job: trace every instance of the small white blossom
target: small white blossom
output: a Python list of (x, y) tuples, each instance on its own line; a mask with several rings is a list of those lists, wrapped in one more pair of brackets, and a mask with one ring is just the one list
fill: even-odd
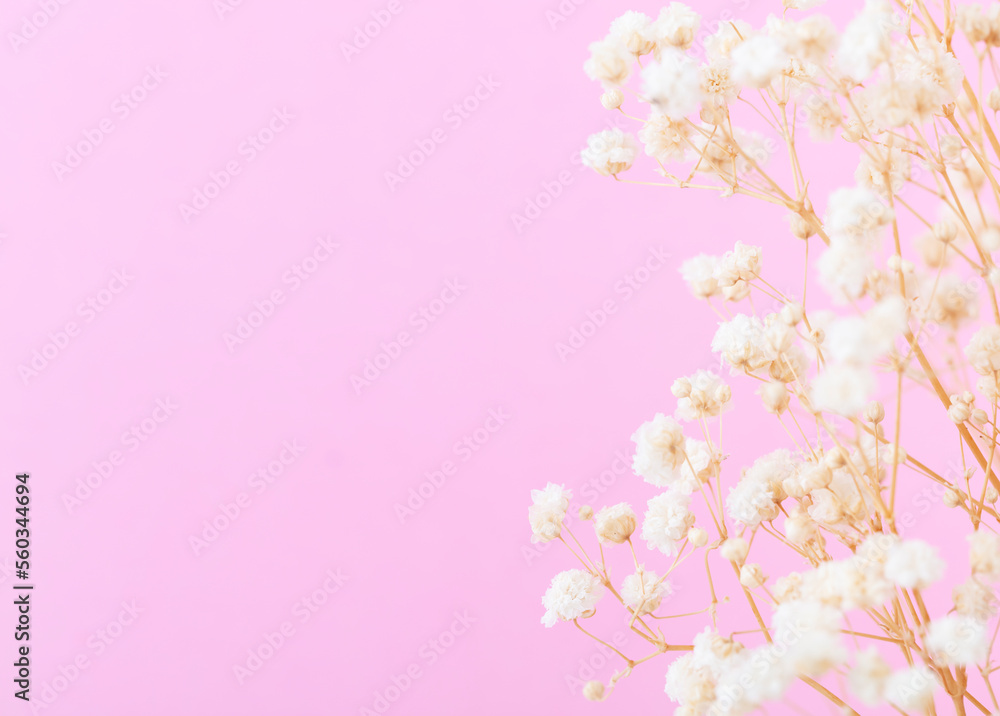
[(552, 627), (559, 621), (567, 621), (583, 617), (594, 610), (597, 603), (604, 593), (600, 579), (588, 571), (573, 569), (561, 572), (554, 577), (542, 600), (543, 606), (547, 609), (541, 620), (546, 627)]
[(590, 136), (588, 140), (588, 146), (581, 151), (581, 160), (584, 165), (593, 169), (603, 176), (616, 175), (630, 168), (637, 154), (637, 146), (633, 137), (617, 128), (612, 128)]
[(921, 540), (914, 539), (900, 542), (889, 549), (885, 564), (885, 576), (898, 586), (913, 589), (925, 589), (942, 577), (945, 570), (945, 562), (939, 557), (936, 548)]

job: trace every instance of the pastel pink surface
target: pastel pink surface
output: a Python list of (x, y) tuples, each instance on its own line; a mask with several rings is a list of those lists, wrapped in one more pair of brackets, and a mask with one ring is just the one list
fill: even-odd
[[(657, 12), (658, 3), (470, 3), (398, 0), (390, 22), (348, 59), (341, 48), (391, 3), (244, 2), (221, 18), (211, 0), (137, 3), (96, 1), (67, 3), (17, 51), (7, 42), (0, 68), (6, 108), (1, 114), (0, 295), (4, 305), (0, 511), (12, 524), (13, 473), (32, 474), (33, 691), (52, 714), (358, 714), (416, 664), (420, 673), (388, 707), (391, 714), (667, 712), (662, 659), (622, 683), (612, 704), (587, 704), (568, 680), (598, 651), (570, 626), (544, 630), (540, 598), (554, 572), (574, 566), (569, 554), (526, 556), (528, 492), (550, 480), (578, 489), (610, 469), (594, 507), (627, 499), (640, 506), (655, 493), (622, 467), (633, 429), (659, 411), (672, 411), (671, 380), (714, 363), (708, 347), (716, 321), (679, 283), (676, 268), (689, 254), (724, 251), (737, 239), (763, 244), (769, 270), (798, 275), (803, 257), (778, 212), (744, 200), (612, 183), (580, 168), (573, 155), (608, 119), (581, 68), (588, 47), (624, 9)], [(726, 439), (736, 466), (785, 443), (779, 426), (763, 423), (753, 391), (741, 387)], [(758, 22), (781, 3), (695, 2), (707, 20), (743, 16)], [(351, 381), (403, 330), (413, 341), (360, 394)], [(179, 207), (235, 160), (240, 170), (201, 213), (185, 221)], [(90, 156), (62, 177), (52, 166), (106, 118), (114, 124)], [(556, 348), (610, 299), (616, 310), (576, 353), (561, 357)], [(385, 176), (438, 130), (443, 139), (405, 182), (391, 187)], [(340, 246), (296, 290), (285, 274), (312, 254), (323, 235)], [(851, 181), (851, 162), (825, 148), (812, 155), (830, 189)], [(279, 289), (284, 301), (233, 351), (225, 338)], [(145, 78), (151, 65), (167, 75), (126, 118), (113, 103)], [(47, 4), (19, 0), (0, 10), (0, 28), (13, 33)], [(276, 110), (293, 116), (252, 160), (240, 144), (270, 124)], [(398, 510), (448, 460), (455, 470), (411, 515)], [(34, 376), (21, 370), (73, 321), (79, 330)], [(293, 627), (260, 668), (241, 678), (234, 671), (279, 632), (286, 621)], [(250, 477), (280, 456), (287, 440), (305, 447), (271, 484)], [(78, 308), (111, 282), (116, 270), (133, 277), (97, 314)], [(704, 606), (698, 570), (677, 579), (678, 607)], [(643, 266), (653, 249), (669, 255), (628, 298), (620, 283)], [(88, 494), (77, 485), (115, 450), (124, 460)], [(463, 287), (431, 324), (414, 317), (455, 281)], [(2, 590), (12, 586), (13, 524), (1, 526)], [(245, 493), (248, 499), (212, 542), (191, 542)], [(141, 612), (107, 644), (100, 635), (132, 601)], [(148, 436), (142, 429), (160, 399), (177, 406)], [(480, 105), (458, 123), (448, 111), (479, 89)], [(440, 640), (458, 611), (476, 620), (462, 634)], [(540, 194), (550, 196), (528, 225), (514, 222)], [(478, 433), (492, 412), (509, 415), (495, 432)], [(31, 711), (3, 692), (3, 714)], [(4, 636), (3, 664), (13, 657), (13, 641)], [(489, 437), (466, 454), (461, 440)], [(606, 680), (617, 666), (608, 662), (595, 673)], [(680, 641), (702, 622), (677, 627)], [(88, 665), (70, 679), (78, 654)], [(135, 425), (145, 440), (122, 438)], [(341, 589), (327, 574), (347, 576)]]

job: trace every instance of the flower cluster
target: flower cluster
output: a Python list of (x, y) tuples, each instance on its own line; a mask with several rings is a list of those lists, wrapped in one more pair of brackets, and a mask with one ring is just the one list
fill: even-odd
[[(679, 266), (684, 283), (720, 320), (710, 346), (720, 365), (666, 382), (677, 403), (635, 429), (633, 472), (656, 491), (642, 515), (628, 503), (579, 510), (579, 520), (593, 530), (590, 551), (571, 529), (568, 491), (554, 484), (533, 493), (529, 516), (533, 541), (562, 540), (583, 567), (558, 574), (545, 594), (543, 624), (571, 621), (583, 632), (601, 596), (623, 608), (631, 632), (653, 648), (648, 657), (622, 657), (623, 669), (583, 688), (587, 699), (604, 701), (637, 666), (665, 655), (665, 691), (678, 716), (736, 716), (782, 700), (793, 683), (802, 682), (847, 714), (879, 706), (907, 714), (1000, 713), (993, 683), (1000, 572), (999, 443), (1000, 433), (1000, 141), (998, 137), (1000, 4), (959, 4), (952, 0), (858, 0), (853, 18), (843, 27), (814, 10), (823, 0), (777, 0), (776, 13), (758, 27), (738, 19), (708, 26), (692, 7), (673, 1), (655, 17), (629, 11), (612, 22), (607, 36), (592, 44), (583, 70), (602, 86), (601, 105), (637, 123), (634, 134), (615, 128), (593, 135), (582, 155), (584, 164), (615, 181), (746, 196), (779, 208), (787, 221), (787, 241), (804, 249), (805, 264), (799, 277), (771, 276), (761, 247), (739, 240), (723, 255), (698, 254)], [(764, 447), (742, 466), (727, 462), (720, 425), (734, 409), (732, 381), (754, 383), (765, 418), (779, 423), (788, 441)], [(916, 538), (904, 527), (896, 496), (903, 481), (932, 485), (944, 509), (967, 523), (967, 561), (946, 553), (933, 530)], [(857, 159), (852, 176), (815, 205), (801, 143), (805, 135), (815, 142), (843, 142)], [(706, 578), (710, 600), (697, 614), (668, 614), (676, 569), (691, 564)], [(904, 441), (902, 420), (912, 392), (939, 406), (937, 446)], [(697, 616), (709, 622), (688, 644), (670, 641), (654, 620)], [(718, 611), (738, 601), (748, 607), (754, 623), (734, 634), (719, 630)], [(620, 549), (635, 569), (620, 582), (611, 578), (610, 559)], [(652, 181), (628, 179), (642, 160), (653, 173)], [(785, 551), (785, 560), (769, 559), (761, 544)]]

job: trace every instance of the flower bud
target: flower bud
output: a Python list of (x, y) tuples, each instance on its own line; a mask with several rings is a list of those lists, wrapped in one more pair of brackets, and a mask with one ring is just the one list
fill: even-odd
[(697, 548), (702, 547), (708, 542), (708, 534), (706, 530), (698, 527), (692, 527), (687, 534), (687, 538), (691, 545)]
[(865, 409), (865, 417), (867, 421), (876, 424), (881, 423), (885, 417), (885, 412), (884, 407), (879, 401), (871, 401)]
[(780, 415), (786, 410), (789, 404), (790, 396), (784, 383), (773, 381), (762, 386), (759, 392), (765, 407), (769, 413)]
[(970, 421), (975, 425), (980, 428), (988, 422), (988, 415), (985, 410), (976, 408), (972, 411), (970, 417)]
[(972, 412), (968, 404), (961, 402), (954, 402), (948, 409), (948, 415), (954, 424), (961, 424), (970, 419)]
[(985, 495), (985, 500), (988, 504), (992, 504), (996, 503), (999, 498), (1000, 500), (1000, 493), (993, 487), (991, 486), (987, 488)]
[(1000, 111), (1000, 89), (994, 88), (989, 94), (987, 100), (987, 106), (995, 112)]
[(586, 699), (590, 701), (602, 701), (605, 694), (605, 688), (602, 682), (595, 680), (591, 680), (586, 683), (583, 689), (583, 694)]
[(723, 558), (731, 562), (743, 562), (747, 556), (749, 547), (746, 541), (740, 537), (728, 538), (721, 546), (720, 551)]
[(789, 218), (790, 232), (797, 238), (801, 240), (807, 240), (816, 233), (814, 224), (799, 214), (790, 214)]
[(964, 496), (953, 488), (948, 488), (943, 495), (943, 502), (947, 508), (955, 508), (964, 501)]
[(901, 464), (905, 462), (907, 458), (907, 454), (903, 447), (892, 444), (886, 444), (882, 453), (882, 460), (886, 465)]
[(801, 304), (790, 302), (784, 305), (780, 313), (780, 316), (783, 322), (790, 326), (796, 326), (804, 319), (804, 310)]
[(592, 506), (587, 505), (583, 505), (585, 506), (580, 507), (578, 514), (580, 520), (586, 521), (592, 518), (594, 513)]
[(620, 107), (624, 101), (624, 92), (619, 88), (613, 88), (604, 92), (604, 93), (601, 97), (601, 103), (604, 108), (608, 110), (614, 110), (620, 108)]
[(832, 469), (837, 469), (846, 465), (849, 459), (849, 456), (845, 448), (838, 446), (833, 448), (824, 455), (824, 462)]
[(740, 574), (740, 583), (746, 588), (751, 589), (761, 587), (766, 582), (767, 578), (759, 564), (746, 564), (741, 567)]
[(978, 243), (985, 253), (991, 253), (1000, 250), (1000, 229), (992, 225), (981, 230), (978, 235)]
[(958, 234), (958, 227), (954, 222), (945, 220), (934, 224), (932, 228), (932, 233), (937, 240), (943, 243), (950, 243), (956, 239)]

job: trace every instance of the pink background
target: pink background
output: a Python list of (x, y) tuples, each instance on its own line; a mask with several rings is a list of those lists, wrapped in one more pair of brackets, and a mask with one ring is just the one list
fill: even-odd
[[(220, 19), (210, 0), (68, 2), (16, 53), (8, 38), (47, 3), (15, 0), (0, 10), (0, 81), (5, 97), (0, 116), (0, 299), (4, 307), (0, 505), (13, 504), (13, 473), (32, 474), (33, 695), (56, 694), (43, 712), (62, 714), (359, 714), (415, 663), (421, 673), (389, 708), (391, 714), (621, 713), (632, 707), (668, 712), (662, 685), (666, 659), (641, 667), (607, 705), (588, 704), (567, 683), (598, 650), (570, 626), (544, 630), (540, 598), (554, 572), (573, 566), (567, 554), (527, 552), (529, 490), (553, 480), (577, 489), (610, 469), (595, 507), (629, 498), (639, 509), (654, 492), (616, 462), (634, 428), (658, 411), (673, 411), (672, 378), (711, 365), (712, 313), (689, 297), (675, 273), (681, 259), (700, 251), (723, 251), (737, 239), (764, 244), (769, 269), (801, 266), (801, 245), (789, 239), (781, 214), (741, 200), (621, 185), (581, 171), (573, 155), (609, 119), (581, 68), (588, 46), (626, 8), (656, 13), (658, 3), (393, 1), (333, 3), (246, 1)], [(726, 435), (735, 464), (783, 444), (780, 427), (758, 421), (757, 398), (744, 385)], [(555, 347), (609, 298), (618, 309), (578, 352), (562, 361)], [(232, 161), (240, 171), (201, 214), (186, 223), (179, 207)], [(350, 381), (402, 330), (412, 338), (391, 365), (359, 394)], [(780, 3), (719, 0), (694, 4), (708, 20), (742, 15), (759, 21)], [(31, 713), (10, 694), (13, 608), (1, 609), (3, 713)], [(277, 288), (284, 299), (246, 342), (230, 351), (224, 338)], [(396, 506), (447, 460), (456, 469), (420, 508), (401, 521)], [(114, 128), (76, 169), (58, 178), (53, 166), (106, 119)], [(296, 291), (282, 277), (312, 253), (322, 235), (340, 245)], [(424, 139), (444, 139), (404, 183), (390, 189), (385, 176)], [(239, 146), (283, 108), (294, 117), (251, 162)], [(615, 285), (641, 267), (653, 247), (671, 258), (628, 300)], [(287, 622), (291, 624), (275, 654), (241, 683), (233, 671)], [(126, 118), (113, 103), (140, 83), (151, 65), (167, 75)], [(305, 448), (261, 493), (250, 476), (278, 457), (287, 440)], [(561, 174), (564, 187), (520, 233), (511, 219)], [(13, 510), (3, 506), (0, 583), (5, 595), (12, 584)], [(466, 287), (430, 325), (410, 318), (454, 280)], [(367, 21), (390, 8), (391, 22), (348, 60), (341, 49)], [(500, 84), (460, 124), (445, 113), (476, 90), (483, 77)], [(705, 605), (698, 571), (677, 580), (677, 612)], [(425, 648), (452, 625), (457, 610), (476, 620), (430, 663)], [(510, 416), (473, 454), (453, 447), (483, 426), (493, 409)], [(812, 157), (831, 173), (826, 189), (850, 181), (851, 165), (822, 149)], [(177, 407), (140, 442), (122, 436), (152, 415), (159, 399)], [(241, 514), (195, 553), (192, 539), (232, 504)], [(115, 451), (122, 459), (90, 494), (78, 486)], [(21, 369), (56, 339), (66, 344), (33, 376)], [(119, 294), (101, 294), (118, 269), (133, 277)], [(302, 622), (302, 601), (318, 590), (324, 602)], [(333, 595), (321, 591), (328, 572), (348, 578)], [(678, 642), (701, 626), (697, 618), (676, 625)], [(77, 308), (91, 297), (109, 300), (96, 315)], [(133, 602), (142, 612), (132, 621), (119, 605)], [(594, 673), (605, 682), (616, 665), (602, 664)]]

